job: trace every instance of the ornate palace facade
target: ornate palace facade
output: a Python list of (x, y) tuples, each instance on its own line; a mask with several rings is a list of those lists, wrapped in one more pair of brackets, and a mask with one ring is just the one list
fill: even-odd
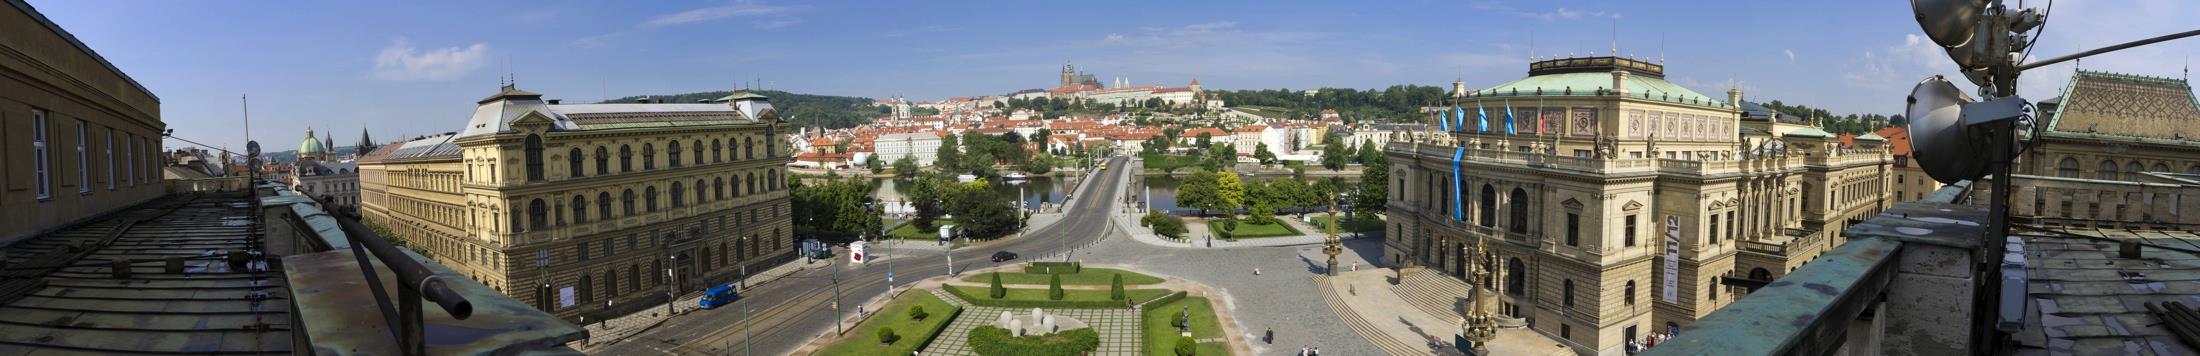
[(1746, 289), (1729, 285), (1772, 280), (1844, 241), (1837, 232), (1891, 205), (1886, 182), (1892, 163), (1881, 139), (1869, 134), (1849, 146), (1806, 121), (1743, 116), (1741, 92), (1731, 90), (1723, 103), (1662, 79), (1664, 66), (1622, 57), (1549, 59), (1530, 64), (1529, 77), (1462, 94), (1428, 131), (1398, 132), (1386, 147), (1394, 172), (1384, 259), (1462, 276), (1467, 245), (1486, 239), (1494, 255), (1488, 280), (1471, 281), (1496, 288), (1503, 315), (1529, 319), (1532, 328), (1568, 342), (1581, 353), (1623, 355), (1625, 341), (1690, 322), (1740, 297)]
[(779, 116), (763, 96), (740, 91), (718, 103), (692, 104), (649, 103), (563, 105), (509, 85), (483, 101), (462, 131), (385, 145), (360, 159), (364, 216), (450, 267), (515, 298), (567, 318), (617, 313), (615, 306), (634, 307), (661, 301), (667, 292), (700, 290), (791, 259), (794, 249), (785, 167), (790, 158), (778, 140)]

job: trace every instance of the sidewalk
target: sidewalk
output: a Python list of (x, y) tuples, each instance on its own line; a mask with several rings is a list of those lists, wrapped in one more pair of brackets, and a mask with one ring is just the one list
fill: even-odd
[[(1325, 303), (1342, 318), (1346, 320), (1351, 329), (1389, 352), (1396, 353), (1407, 350), (1427, 351), (1431, 341), (1441, 345), (1440, 354), (1455, 355), (1453, 338), (1460, 333), (1460, 319), (1455, 315), (1432, 315), (1422, 308), (1396, 307), (1410, 303), (1389, 281), (1393, 274), (1389, 269), (1374, 268), (1357, 271), (1341, 271), (1336, 277), (1317, 277)], [(1543, 333), (1523, 328), (1500, 328), (1497, 336), (1488, 346), (1492, 354), (1507, 355), (1537, 355), (1570, 354), (1574, 351)]]
[[(629, 315), (606, 321), (590, 321), (581, 326), (588, 332), (589, 338), (567, 344), (572, 349), (587, 352), (589, 347), (619, 342), (628, 337), (647, 330), (673, 317), (686, 314), (700, 308), (699, 303), (704, 294), (694, 293), (683, 297), (672, 303), (672, 313), (667, 313), (666, 308), (661, 307), (644, 309)], [(748, 279), (748, 288), (765, 285), (784, 277), (814, 267), (825, 267), (827, 263), (811, 264), (804, 264), (802, 259), (795, 259), (781, 265), (758, 273)]]

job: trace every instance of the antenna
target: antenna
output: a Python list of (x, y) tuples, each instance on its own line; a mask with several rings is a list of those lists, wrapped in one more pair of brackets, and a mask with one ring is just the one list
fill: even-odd
[(1616, 25), (1618, 18), (1611, 18), (1611, 55), (1616, 58), (1620, 56), (1617, 47), (1617, 38)]

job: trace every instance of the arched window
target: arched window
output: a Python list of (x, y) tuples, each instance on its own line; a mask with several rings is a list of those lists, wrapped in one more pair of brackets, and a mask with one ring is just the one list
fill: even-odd
[(695, 140), (691, 142), (692, 152), (692, 163), (696, 165), (700, 165), (704, 164), (703, 147), (701, 140)]
[(631, 147), (630, 145), (622, 145), (619, 154), (620, 171), (623, 173), (633, 171), (632, 158), (633, 157)]
[(712, 187), (714, 199), (721, 200), (725, 199), (724, 180), (722, 177), (714, 177)]
[(588, 218), (586, 196), (577, 195), (572, 198), (571, 204), (573, 220), (575, 224), (586, 224)]
[(2122, 177), (2118, 174), (2119, 167), (2116, 162), (2109, 160), (2105, 160), (2100, 163), (2096, 178), (2104, 180), (2117, 180)]
[(2128, 163), (2127, 168), (2125, 171), (2125, 180), (2134, 181), (2139, 180), (2140, 175), (2145, 169), (2142, 163), (2135, 161)]
[(640, 288), (641, 281), (638, 264), (630, 264), (628, 271), (628, 275), (627, 280), (628, 280), (629, 290), (636, 290)]
[(699, 262), (702, 271), (712, 271), (713, 260), (708, 257), (712, 256), (711, 250), (712, 248), (706, 244), (700, 250), (697, 256), (699, 256)]
[(645, 204), (644, 205), (645, 211), (650, 212), (656, 212), (658, 209), (658, 191), (653, 185), (645, 188), (643, 195)]
[(2066, 157), (2059, 161), (2058, 166), (2057, 176), (2067, 178), (2082, 178), (2081, 172), (2081, 164), (2074, 158)]
[(1527, 276), (1524, 263), (1521, 259), (1516, 257), (1508, 259), (1506, 270), (1507, 281), (1505, 286), (1507, 293), (1516, 296), (1523, 296), (1526, 290), (1525, 283)]
[(655, 152), (653, 144), (649, 143), (644, 143), (642, 150), (642, 164), (644, 170), (651, 170), (655, 169)]
[(1516, 233), (1528, 233), (1528, 218), (1529, 214), (1528, 203), (1528, 196), (1524, 189), (1518, 188), (1512, 191), (1507, 205), (1510, 212), (1509, 230)]
[(1570, 279), (1566, 279), (1562, 281), (1562, 292), (1563, 294), (1562, 305), (1569, 308), (1574, 306), (1575, 304), (1574, 298), (1575, 292), (1574, 282)]
[(671, 206), (676, 208), (684, 206), (684, 191), (682, 182), (675, 181), (671, 183), (670, 197), (671, 199)]
[(765, 136), (766, 158), (776, 158), (777, 151), (776, 150), (776, 142), (778, 136), (775, 131), (776, 127), (767, 124), (764, 138)]
[(548, 210), (545, 202), (540, 199), (535, 199), (530, 202), (528, 210), (528, 215), (529, 221), (528, 226), (532, 229), (543, 229), (548, 227)]
[(1762, 268), (1753, 268), (1749, 273), (1749, 278), (1758, 281), (1771, 281), (1772, 277), (1768, 271)]
[(752, 195), (757, 193), (757, 184), (756, 178), (753, 172), (746, 173), (746, 184), (747, 188), (746, 189), (747, 193)]
[(1636, 304), (1636, 281), (1630, 280), (1625, 283), (1624, 296), (1624, 304), (1632, 306)]
[(2170, 172), (2169, 167), (2165, 163), (2161, 163), (2158, 162), (2148, 171), (2153, 172)]
[(769, 177), (769, 184), (765, 190), (766, 192), (777, 191), (783, 187), (777, 169), (771, 169), (766, 171)]
[(543, 146), (539, 136), (532, 134), (526, 137), (524, 145), (525, 165), (526, 173), (528, 181), (540, 181), (544, 180), (543, 165)]
[(636, 214), (636, 195), (634, 191), (630, 189), (625, 189), (622, 194), (622, 216), (632, 216)]
[(577, 147), (569, 150), (568, 157), (569, 169), (568, 171), (569, 177), (575, 178), (584, 177), (586, 172), (584, 164), (583, 151)]
[(1496, 201), (1497, 194), (1492, 185), (1486, 184), (1481, 189), (1481, 198), (1479, 206), (1480, 211), (1478, 217), (1478, 223), (1484, 227), (1493, 227), (1495, 223), (1496, 211), (1497, 208)]
[(668, 149), (667, 151), (669, 160), (668, 163), (670, 167), (675, 168), (682, 167), (683, 163), (681, 157), (682, 151), (680, 142), (673, 140), (668, 143)]
[(743, 137), (743, 143), (744, 159), (755, 159), (754, 150), (754, 145), (753, 138), (749, 137)]
[(609, 270), (604, 273), (605, 280), (604, 285), (606, 289), (605, 297), (608, 299), (615, 298), (619, 291), (618, 286), (618, 280), (615, 270)]
[(721, 140), (713, 138), (711, 146), (713, 163), (723, 163), (722, 147)]
[(708, 198), (703, 179), (698, 179), (693, 183), (695, 200), (698, 204), (710, 201)]
[(584, 273), (580, 278), (578, 288), (580, 303), (585, 304), (592, 302), (593, 298), (593, 293), (592, 277)]
[(609, 162), (610, 155), (608, 150), (606, 147), (598, 146), (595, 154), (596, 174), (601, 175), (606, 175), (610, 173)]
[(612, 219), (612, 199), (609, 192), (601, 192), (598, 196), (597, 206), (599, 220), (608, 220)]

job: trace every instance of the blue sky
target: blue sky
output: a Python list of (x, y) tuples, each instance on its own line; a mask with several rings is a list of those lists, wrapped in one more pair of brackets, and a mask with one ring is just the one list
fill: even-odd
[[(501, 75), (511, 72), (525, 89), (575, 101), (630, 95), (721, 90), (759, 78), (771, 90), (873, 97), (900, 95), (923, 99), (992, 94), (1051, 86), (1065, 59), (1102, 78), (1127, 77), (1135, 84), (1181, 85), (1196, 77), (1207, 88), (1235, 89), (1336, 87), (1377, 88), (1397, 84), (1447, 85), (1456, 78), (1482, 88), (1523, 76), (1529, 56), (1608, 54), (1615, 38), (1622, 54), (1667, 60), (1669, 79), (1716, 97), (1732, 84), (1754, 99), (1779, 99), (1847, 112), (1898, 113), (1911, 84), (1932, 73), (1953, 74), (1946, 58), (1917, 32), (1906, 1), (1368, 1), (1073, 2), (509, 1), (392, 1), (338, 2), (31, 0), (33, 5), (162, 97), (164, 119), (182, 138), (242, 148), (239, 95), (252, 96), (253, 135), (277, 150), (287, 149), (309, 126), (348, 146), (365, 126), (380, 140), (459, 129), (477, 99), (493, 93)], [(2036, 58), (2191, 28), (2200, 5), (2170, 0), (2058, 3)], [(2097, 57), (2083, 62), (2087, 69), (2176, 77), (2200, 40), (2186, 40)], [(2040, 100), (2055, 95), (2072, 70), (2067, 64), (2032, 71), (2022, 85), (2024, 95)]]

